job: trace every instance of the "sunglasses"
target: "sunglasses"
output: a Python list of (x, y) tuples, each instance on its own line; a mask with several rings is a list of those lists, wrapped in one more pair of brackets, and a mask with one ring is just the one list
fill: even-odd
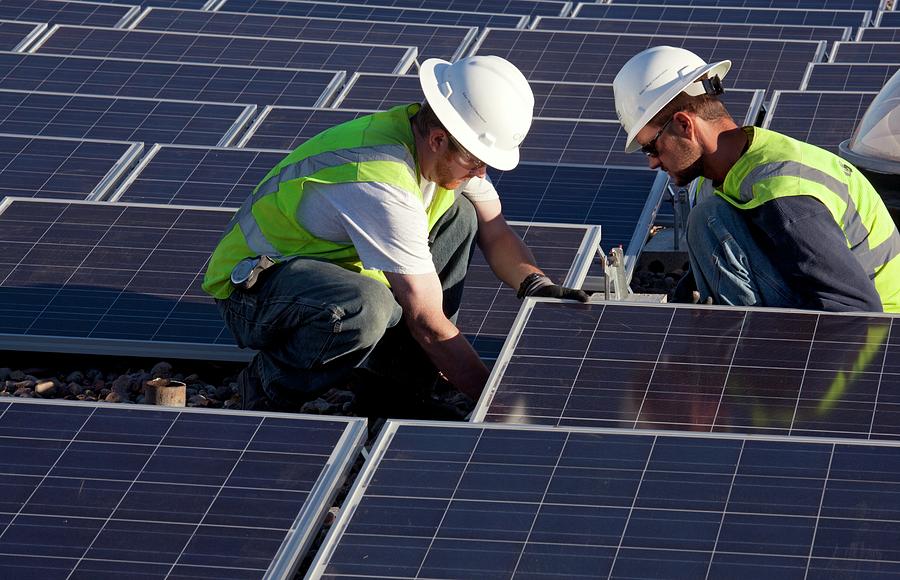
[(457, 158), (461, 166), (472, 171), (486, 167), (486, 163), (482, 161), (468, 151), (447, 131), (447, 135), (450, 141), (454, 146), (458, 153)]
[(650, 141), (640, 147), (640, 150), (649, 157), (658, 157), (659, 153), (656, 146), (658, 140), (670, 124), (674, 118), (674, 115), (664, 124)]

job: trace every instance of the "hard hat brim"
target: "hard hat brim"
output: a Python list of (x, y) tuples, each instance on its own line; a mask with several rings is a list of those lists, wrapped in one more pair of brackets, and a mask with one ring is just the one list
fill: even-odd
[(452, 64), (442, 59), (432, 58), (421, 63), (419, 70), (420, 85), (427, 101), (438, 118), (444, 126), (458, 142), (470, 153), (491, 167), (504, 171), (513, 169), (518, 165), (520, 158), (519, 147), (505, 150), (495, 147), (489, 147), (483, 144), (475, 133), (457, 112), (440, 90), (446, 68)]
[(662, 95), (647, 109), (634, 126), (632, 131), (628, 133), (625, 148), (625, 153), (631, 153), (640, 149), (640, 144), (635, 140), (638, 133), (668, 104), (691, 84), (704, 75), (714, 76), (718, 75), (722, 80), (729, 71), (732, 63), (729, 59), (706, 65), (685, 76), (684, 83), (676, 84), (668, 91)]

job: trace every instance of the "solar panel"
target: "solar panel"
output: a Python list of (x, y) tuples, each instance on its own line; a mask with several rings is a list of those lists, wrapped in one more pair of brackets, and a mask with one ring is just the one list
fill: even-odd
[(7, 196), (30, 197), (47, 197), (59, 199), (95, 199), (105, 194), (119, 175), (134, 163), (143, 150), (143, 144), (137, 143), (106, 141), (93, 141), (0, 134), (0, 199)]
[(111, 3), (120, 4), (132, 5), (136, 3), (143, 5), (149, 5), (161, 7), (165, 7), (185, 9), (201, 9), (205, 8), (212, 3), (211, 0), (144, 0), (140, 2), (136, 2), (136, 0), (109, 0)]
[(478, 12), (463, 12), (438, 9), (421, 9), (389, 7), (381, 5), (373, 6), (357, 3), (335, 3), (297, 0), (225, 0), (217, 9), (221, 11), (258, 13), (300, 16), (366, 20), (372, 21), (401, 22), (488, 27), (518, 28), (524, 27), (528, 20), (529, 16)]
[(150, 8), (131, 27), (135, 29), (180, 32), (189, 32), (274, 38), (351, 43), (413, 46), (417, 47), (421, 59), (434, 57), (449, 60), (456, 60), (476, 37), (477, 29), (472, 27), (381, 22), (358, 20), (320, 19), (297, 17), (224, 12), (192, 11)]
[[(885, 1), (881, 0), (754, 0), (663, 0), (650, 0), (649, 3), (689, 6), (727, 6), (749, 8), (807, 9), (861, 10), (867, 10), (874, 13), (883, 8)], [(627, 0), (627, 3), (634, 3), (643, 4), (642, 0)], [(618, 3), (613, 0), (612, 3)]]
[(0, 53), (0, 86), (11, 89), (103, 95), (253, 104), (259, 105), (320, 106), (329, 100), (345, 78), (344, 72), (205, 64), (198, 64), (41, 54)]
[(300, 415), (185, 409), (15, 399), (0, 403), (0, 458), (6, 482), (0, 564), (8, 578), (121, 577), (261, 578), (267, 573), (288, 577), (300, 562), (363, 443), (366, 431), (364, 420)]
[(611, 303), (583, 306), (541, 301), (527, 305), (513, 330), (509, 349), (502, 352), (495, 372), (474, 414), (475, 420), (552, 425), (746, 432), (773, 434), (879, 438), (900, 436), (895, 392), (900, 386), (900, 329), (892, 316), (880, 314), (840, 314), (765, 308), (704, 308), (689, 306)]
[(836, 153), (841, 142), (850, 138), (858, 123), (877, 93), (824, 91), (777, 91), (768, 110), (763, 126)]
[(134, 203), (171, 204), (210, 207), (239, 207), (246, 197), (274, 166), (287, 155), (289, 151), (174, 146), (168, 145), (155, 145), (142, 160), (140, 164), (111, 197), (110, 201)]
[[(646, 157), (624, 153), (625, 136), (618, 121), (603, 121), (537, 118), (533, 122), (528, 135), (521, 148), (522, 161), (535, 162), (601, 165), (646, 166)], [(243, 136), (237, 146), (242, 147), (269, 149), (293, 149), (305, 140), (332, 126), (372, 112), (363, 110), (313, 109), (278, 107), (267, 107)]]
[(639, 51), (654, 45), (668, 45), (689, 49), (706, 61), (729, 59), (734, 63), (727, 78), (731, 87), (749, 89), (797, 89), (807, 63), (822, 60), (824, 42), (781, 40), (765, 40), (648, 35), (552, 31), (488, 29), (476, 43), (470, 54), (492, 54), (504, 57), (516, 64), (529, 80), (539, 80), (611, 83), (622, 66)]
[(766, 39), (823, 40), (830, 44), (836, 41), (849, 40), (851, 31), (846, 27), (798, 25), (752, 24), (693, 22), (675, 22), (664, 20), (557, 18), (538, 17), (533, 28), (540, 30), (551, 30), (643, 34), (659, 34), (704, 37), (722, 37)]
[(860, 29), (856, 40), (860, 41), (879, 42), (893, 42), (900, 41), (900, 27), (896, 27), (892, 28), (888, 27), (883, 27), (879, 28), (866, 28)]
[[(413, 8), (446, 10), (462, 12), (482, 12), (531, 16), (542, 15), (561, 16), (566, 14), (571, 8), (571, 3), (566, 1), (544, 0), (356, 0), (357, 4), (377, 6), (388, 6), (400, 8)], [(342, 3), (342, 0), (326, 0), (335, 3)]]
[(884, 11), (879, 13), (877, 23), (878, 26), (885, 27), (900, 27), (900, 11)]
[[(475, 246), (466, 278), (465, 293), (457, 319), (457, 326), (470, 342), (481, 357), (488, 362), (495, 360), (509, 334), (522, 303), (516, 296), (517, 291), (502, 284), (492, 272), (479, 248)], [(583, 226), (541, 223), (525, 223), (510, 221), (512, 228), (526, 243), (543, 271), (554, 280), (570, 287), (581, 287), (591, 263), (591, 259), (596, 255), (601, 232), (597, 229)]]
[(350, 44), (243, 37), (61, 26), (56, 26), (32, 52), (74, 55), (222, 64), (378, 72), (405, 73), (412, 65), (417, 53), (414, 47)]
[(0, 133), (65, 137), (206, 145), (228, 145), (255, 110), (255, 105), (239, 105), (115, 97), (88, 96), (7, 90), (0, 90)]
[(837, 63), (811, 63), (808, 69), (801, 90), (821, 91), (825, 90), (846, 91), (876, 91), (881, 89), (895, 72), (900, 69), (900, 64), (859, 64)]
[(123, 24), (132, 18), (140, 10), (138, 6), (133, 6), (81, 1), (47, 0), (4, 0), (0, 7), (0, 19), (65, 24), (100, 26), (115, 26)]
[(23, 50), (37, 37), (45, 31), (47, 27), (46, 24), (26, 22), (0, 21), (0, 50)]
[(582, 18), (606, 18), (648, 20), (664, 20), (670, 22), (704, 22), (824, 26), (847, 26), (855, 28), (869, 25), (873, 13), (866, 11), (815, 9), (755, 8), (747, 8), (723, 6), (681, 6), (666, 4), (603, 4), (586, 2), (578, 4), (572, 15)]
[(838, 42), (833, 45), (829, 62), (874, 63), (883, 63), (900, 64), (900, 42), (852, 42)]
[[(617, 120), (611, 84), (570, 83), (547, 81), (529, 81), (535, 100), (534, 114), (539, 117)], [(395, 105), (421, 101), (423, 97), (418, 79), (408, 75), (385, 75), (357, 73), (350, 80), (335, 99), (331, 106), (352, 109), (385, 110)], [(749, 124), (755, 121), (762, 98), (762, 91), (728, 90), (722, 98), (737, 119), (751, 119)]]
[(897, 575), (895, 487), (900, 473), (900, 451), (896, 443), (731, 435), (521, 427), (424, 422), (390, 421), (385, 427), (325, 543), (317, 553), (307, 578), (367, 577), (394, 578), (731, 578), (868, 578)]

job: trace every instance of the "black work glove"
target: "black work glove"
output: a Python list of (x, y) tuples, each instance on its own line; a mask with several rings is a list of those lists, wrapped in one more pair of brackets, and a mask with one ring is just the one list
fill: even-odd
[(581, 302), (589, 302), (589, 295), (582, 290), (564, 287), (556, 284), (547, 276), (539, 273), (532, 273), (525, 278), (522, 282), (517, 293), (517, 297), (521, 299), (525, 297), (543, 297), (575, 300)]

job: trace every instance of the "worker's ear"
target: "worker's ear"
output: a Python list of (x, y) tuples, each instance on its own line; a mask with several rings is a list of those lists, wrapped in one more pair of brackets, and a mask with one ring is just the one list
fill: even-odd
[(678, 111), (673, 116), (674, 133), (682, 138), (690, 140), (694, 137), (697, 129), (696, 124), (697, 120), (696, 117), (683, 111)]
[(428, 143), (432, 152), (436, 153), (447, 143), (448, 139), (447, 133), (443, 129), (435, 128), (429, 132)]

